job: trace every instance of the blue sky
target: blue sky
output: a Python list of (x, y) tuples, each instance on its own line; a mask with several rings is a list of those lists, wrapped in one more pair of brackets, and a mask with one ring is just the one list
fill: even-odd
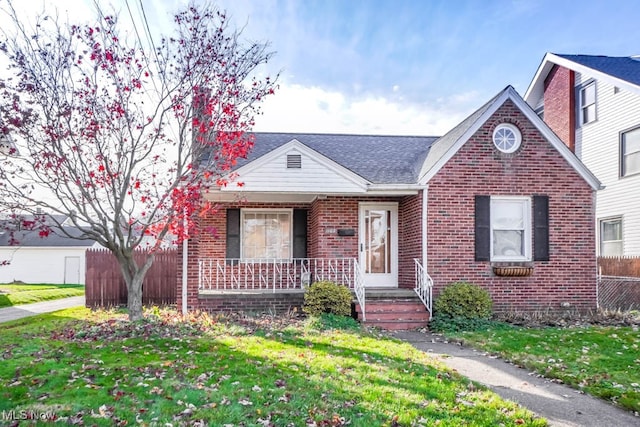
[[(365, 133), (442, 134), (509, 84), (524, 93), (545, 52), (597, 54), (626, 56), (640, 53), (640, 1), (540, 1), (518, 0), (509, 1), (413, 0), (327, 0), (317, 1), (295, 0), (225, 0), (220, 3), (239, 24), (247, 23), (246, 34), (252, 37), (270, 40), (277, 54), (271, 64), (272, 69), (283, 68), (282, 80), (285, 87), (294, 86), (304, 95), (317, 95), (318, 109), (352, 118), (350, 126), (337, 119), (329, 120), (326, 129), (311, 120), (302, 120), (313, 131), (351, 131)], [(366, 106), (378, 120), (367, 121)], [(396, 123), (385, 120), (385, 111)]]
[[(524, 93), (545, 52), (596, 54), (623, 56), (640, 54), (640, 2), (633, 0), (584, 1), (548, 0), (368, 0), (221, 0), (216, 3), (229, 14), (235, 26), (245, 26), (244, 37), (268, 41), (277, 53), (264, 72), (271, 74), (281, 71), (280, 90), (264, 103), (264, 115), (258, 118), (255, 130), (305, 132), (441, 135), (509, 84)], [(155, 28), (168, 28), (171, 13), (187, 0), (141, 0)], [(62, 10), (77, 13), (77, 3), (63, 0), (47, 0)], [(126, 13), (125, 0), (112, 0), (114, 7)], [(128, 0), (134, 11), (139, 11), (139, 0)], [(84, 0), (89, 9), (94, 0)]]

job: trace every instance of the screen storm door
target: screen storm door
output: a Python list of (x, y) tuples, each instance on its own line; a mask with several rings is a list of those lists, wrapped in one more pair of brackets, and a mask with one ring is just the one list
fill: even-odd
[(364, 276), (365, 287), (398, 287), (398, 204), (366, 203), (361, 203), (359, 209), (359, 260)]

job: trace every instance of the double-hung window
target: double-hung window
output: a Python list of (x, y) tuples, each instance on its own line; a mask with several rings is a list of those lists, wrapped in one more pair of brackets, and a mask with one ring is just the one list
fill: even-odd
[(491, 197), (490, 214), (490, 245), (491, 261), (527, 261), (531, 260), (531, 200), (527, 197)]
[(600, 256), (619, 256), (623, 255), (622, 219), (620, 216), (616, 218), (611, 218), (600, 220)]
[(620, 172), (621, 176), (626, 176), (640, 173), (640, 127), (635, 128), (621, 133), (620, 142)]
[(596, 85), (595, 81), (590, 81), (578, 88), (578, 119), (579, 125), (590, 123), (596, 120)]
[(282, 260), (291, 259), (292, 255), (292, 210), (247, 210), (243, 209), (241, 219), (241, 258), (248, 260), (278, 259)]

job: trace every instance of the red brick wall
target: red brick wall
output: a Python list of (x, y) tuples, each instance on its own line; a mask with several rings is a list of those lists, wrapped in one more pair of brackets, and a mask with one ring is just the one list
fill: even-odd
[(575, 120), (576, 116), (575, 109), (575, 75), (572, 70), (555, 65), (544, 82), (544, 120), (562, 141), (575, 153)]
[[(463, 280), (478, 284), (489, 290), (497, 311), (521, 310), (526, 311), (549, 309), (559, 310), (563, 303), (569, 303), (571, 308), (583, 310), (596, 308), (596, 271), (594, 209), (594, 193), (589, 186), (542, 136), (510, 100), (506, 102), (429, 182), (427, 231), (428, 239), (428, 271), (435, 283), (434, 295), (451, 282)], [(530, 277), (500, 277), (493, 274), (491, 262), (474, 262), (474, 195), (516, 195), (531, 196), (535, 194), (549, 195), (550, 261), (533, 263), (534, 271)], [(495, 126), (505, 121), (516, 124), (523, 134), (522, 147), (515, 153), (506, 155), (499, 152), (492, 144), (492, 133)]]
[(422, 259), (422, 194), (413, 196), (408, 196), (402, 199), (399, 206), (399, 287), (406, 288), (413, 288), (415, 285), (415, 273), (414, 258)]
[[(313, 202), (308, 218), (309, 229), (308, 238), (308, 245), (309, 257), (320, 258), (358, 257), (358, 204), (362, 199), (347, 197), (328, 197), (324, 199), (318, 199)], [(337, 229), (354, 229), (356, 234), (352, 236), (337, 236)]]

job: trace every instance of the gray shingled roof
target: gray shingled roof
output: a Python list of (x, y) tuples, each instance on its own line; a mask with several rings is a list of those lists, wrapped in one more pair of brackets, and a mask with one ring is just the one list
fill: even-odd
[(294, 139), (375, 184), (393, 184), (416, 183), (420, 170), (432, 144), (438, 137), (356, 135), (292, 133), (255, 133), (255, 145), (247, 159), (240, 159), (236, 167), (240, 167), (270, 152)]
[(640, 60), (629, 57), (614, 57), (606, 56), (584, 55), (554, 54), (560, 57), (604, 73), (636, 85), (640, 86)]
[[(14, 233), (14, 237), (19, 243), (15, 246), (24, 247), (91, 247), (95, 242), (91, 240), (81, 240), (68, 237), (61, 231), (53, 232), (46, 237), (40, 237), (38, 231), (18, 231)], [(5, 247), (9, 246), (10, 236), (9, 232), (0, 233), (0, 247)], [(72, 236), (81, 236), (81, 231), (74, 227), (64, 227), (65, 232)]]

